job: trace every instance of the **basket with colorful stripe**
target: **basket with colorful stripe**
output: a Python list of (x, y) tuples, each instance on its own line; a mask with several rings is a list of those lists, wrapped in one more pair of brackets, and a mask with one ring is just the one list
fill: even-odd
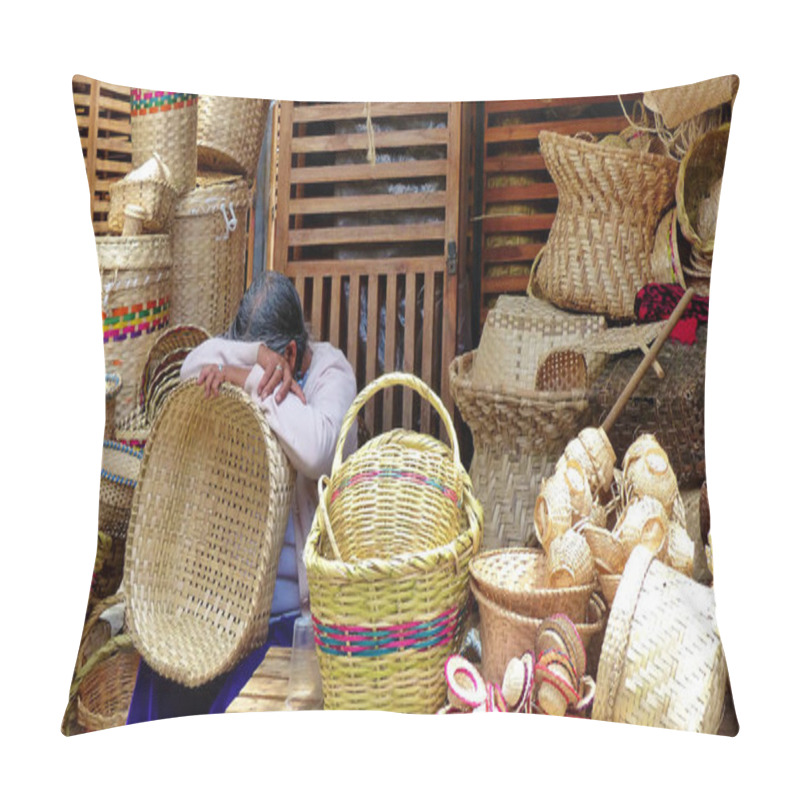
[[(325, 709), (373, 709), (432, 714), (444, 704), (446, 688), (441, 678), (447, 657), (458, 650), (464, 632), (469, 596), (468, 565), (482, 542), (483, 512), (473, 493), (471, 481), (461, 465), (452, 420), (439, 399), (419, 378), (396, 372), (377, 379), (359, 394), (345, 417), (336, 449), (331, 478), (324, 488), (304, 552)], [(380, 389), (398, 384), (414, 389), (440, 413), (451, 439), (451, 449), (431, 436), (397, 429), (372, 439), (342, 463), (343, 444), (361, 406)]]
[(114, 441), (105, 440), (103, 444), (103, 451), (101, 471), (99, 517), (99, 530), (114, 538), (124, 539), (126, 535), (131, 511), (132, 498), (137, 481), (142, 459), (141, 452)]
[(170, 287), (172, 256), (169, 235), (154, 234), (132, 237), (110, 236), (97, 237), (96, 242), (101, 281), (102, 324), (106, 369), (118, 373), (123, 383), (115, 401), (115, 420), (117, 425), (135, 409), (140, 375), (156, 332), (168, 326), (170, 314)]

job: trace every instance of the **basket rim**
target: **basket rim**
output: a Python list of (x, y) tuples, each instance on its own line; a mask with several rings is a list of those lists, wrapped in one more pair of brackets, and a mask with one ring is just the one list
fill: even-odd
[(544, 138), (545, 145), (549, 139), (554, 144), (568, 144), (576, 149), (594, 153), (601, 152), (604, 157), (611, 158), (619, 161), (636, 162), (649, 162), (655, 165), (661, 165), (668, 164), (677, 166), (675, 160), (670, 157), (634, 148), (622, 148), (605, 145), (600, 141), (592, 142), (566, 134), (562, 134), (551, 130), (542, 130), (539, 134), (540, 141)]

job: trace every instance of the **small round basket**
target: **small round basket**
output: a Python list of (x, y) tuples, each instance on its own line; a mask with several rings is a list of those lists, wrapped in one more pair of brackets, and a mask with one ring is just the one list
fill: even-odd
[(480, 553), (470, 564), (470, 574), (475, 585), (489, 599), (512, 612), (536, 618), (544, 618), (556, 613), (564, 613), (572, 619), (585, 620), (589, 598), (597, 588), (596, 582), (568, 588), (551, 588), (547, 586), (546, 554), (542, 550), (531, 548), (504, 548)]
[(294, 491), (295, 474), (258, 406), (241, 389), (224, 384), (216, 398), (206, 398), (203, 388), (189, 380), (173, 390), (155, 420), (144, 453), (131, 516), (125, 560), (126, 619), (135, 646), (152, 668), (167, 678), (189, 687), (199, 686), (232, 668), (242, 657), (266, 641), (278, 561)]

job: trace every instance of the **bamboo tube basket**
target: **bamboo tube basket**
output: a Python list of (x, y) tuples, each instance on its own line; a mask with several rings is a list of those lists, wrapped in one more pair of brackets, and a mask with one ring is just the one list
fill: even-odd
[[(537, 632), (544, 619), (513, 612), (486, 597), (472, 580), (470, 586), (478, 604), (480, 616), (480, 635), (482, 651), (481, 671), (485, 681), (493, 683), (501, 683), (509, 661), (535, 649)], [(604, 605), (590, 601), (587, 608), (587, 616), (579, 621), (573, 621), (585, 648), (589, 647), (593, 637), (601, 633), (605, 624), (605, 618), (601, 611)]]
[(98, 529), (113, 538), (122, 539), (126, 538), (133, 496), (141, 467), (142, 456), (140, 452), (115, 441), (103, 441), (103, 451), (101, 473)]
[(142, 230), (149, 233), (157, 233), (169, 229), (177, 194), (170, 172), (156, 152), (152, 158), (109, 187), (110, 202), (108, 220), (109, 230), (113, 233), (123, 233), (126, 206), (133, 205), (142, 209)]
[[(467, 566), (481, 544), (482, 512), (460, 460), (451, 418), (439, 399), (421, 380), (405, 373), (390, 373), (369, 384), (357, 397), (345, 417), (335, 452), (330, 480), (324, 488), (304, 552), (317, 651), (321, 672), (325, 709), (367, 709), (434, 714), (445, 702), (446, 686), (442, 678), (445, 660), (459, 648), (464, 633), (469, 595)], [(451, 438), (451, 448), (427, 435), (397, 429), (373, 438), (342, 463), (343, 444), (361, 406), (378, 390), (396, 385), (412, 388), (437, 409)]]
[(539, 139), (541, 153), (558, 190), (558, 206), (547, 242), (532, 265), (529, 293), (546, 299), (563, 308), (606, 315), (615, 319), (634, 319), (634, 300), (639, 289), (649, 282), (669, 282), (670, 274), (653, 273), (650, 257), (659, 220), (674, 198), (678, 164), (672, 159), (638, 150), (603, 145), (542, 130)]
[(244, 291), (246, 258), (247, 217), (252, 195), (245, 179), (217, 175), (200, 177), (198, 187), (180, 199), (176, 206), (172, 234), (173, 256), (171, 319), (173, 325), (196, 325), (216, 336), (227, 330), (236, 313)]
[(262, 146), (268, 111), (268, 100), (200, 95), (198, 102), (197, 157), (199, 166), (210, 170), (240, 174), (251, 180), (255, 174)]
[(172, 182), (179, 196), (186, 194), (194, 188), (197, 174), (197, 95), (131, 88), (131, 121), (132, 165), (135, 171), (157, 153), (170, 172)]
[(156, 672), (187, 687), (198, 686), (231, 669), (239, 660), (266, 640), (277, 566), (294, 491), (295, 474), (259, 408), (241, 389), (224, 384), (216, 398), (205, 398), (203, 388), (188, 380), (173, 391), (155, 420), (145, 449), (131, 516), (125, 559), (126, 618), (135, 647)]
[(107, 440), (114, 438), (116, 398), (121, 388), (121, 378), (117, 373), (110, 372), (105, 374), (105, 416), (104, 439)]
[(169, 325), (172, 253), (169, 235), (153, 234), (133, 237), (103, 236), (96, 239), (102, 293), (101, 297), (104, 350), (106, 369), (120, 374), (122, 385), (115, 402), (115, 424), (119, 423), (135, 409), (140, 375), (155, 333)]
[(611, 608), (597, 673), (597, 689), (592, 716), (596, 719), (707, 733), (717, 733), (723, 715), (727, 678), (727, 668), (716, 623), (713, 591), (665, 566), (643, 547), (635, 549), (628, 561)]
[(84, 673), (77, 691), (77, 722), (86, 732), (101, 730), (125, 725), (141, 658), (131, 644), (129, 635), (123, 634), (110, 640), (93, 655), (84, 666)]
[(597, 589), (596, 580), (583, 585), (566, 588), (552, 588), (547, 585), (546, 554), (538, 548), (504, 548), (480, 553), (470, 564), (470, 573), (472, 580), (485, 597), (507, 610), (523, 615), (542, 619), (557, 613), (564, 613), (572, 619), (582, 620), (586, 618), (589, 598)]

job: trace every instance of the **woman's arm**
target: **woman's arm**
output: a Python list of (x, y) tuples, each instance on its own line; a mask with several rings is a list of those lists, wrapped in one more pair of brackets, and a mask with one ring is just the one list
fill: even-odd
[(196, 347), (187, 355), (182, 365), (180, 374), (181, 380), (199, 377), (204, 366), (211, 365), (227, 365), (251, 369), (257, 362), (260, 343), (229, 340), (216, 337), (207, 340)]

